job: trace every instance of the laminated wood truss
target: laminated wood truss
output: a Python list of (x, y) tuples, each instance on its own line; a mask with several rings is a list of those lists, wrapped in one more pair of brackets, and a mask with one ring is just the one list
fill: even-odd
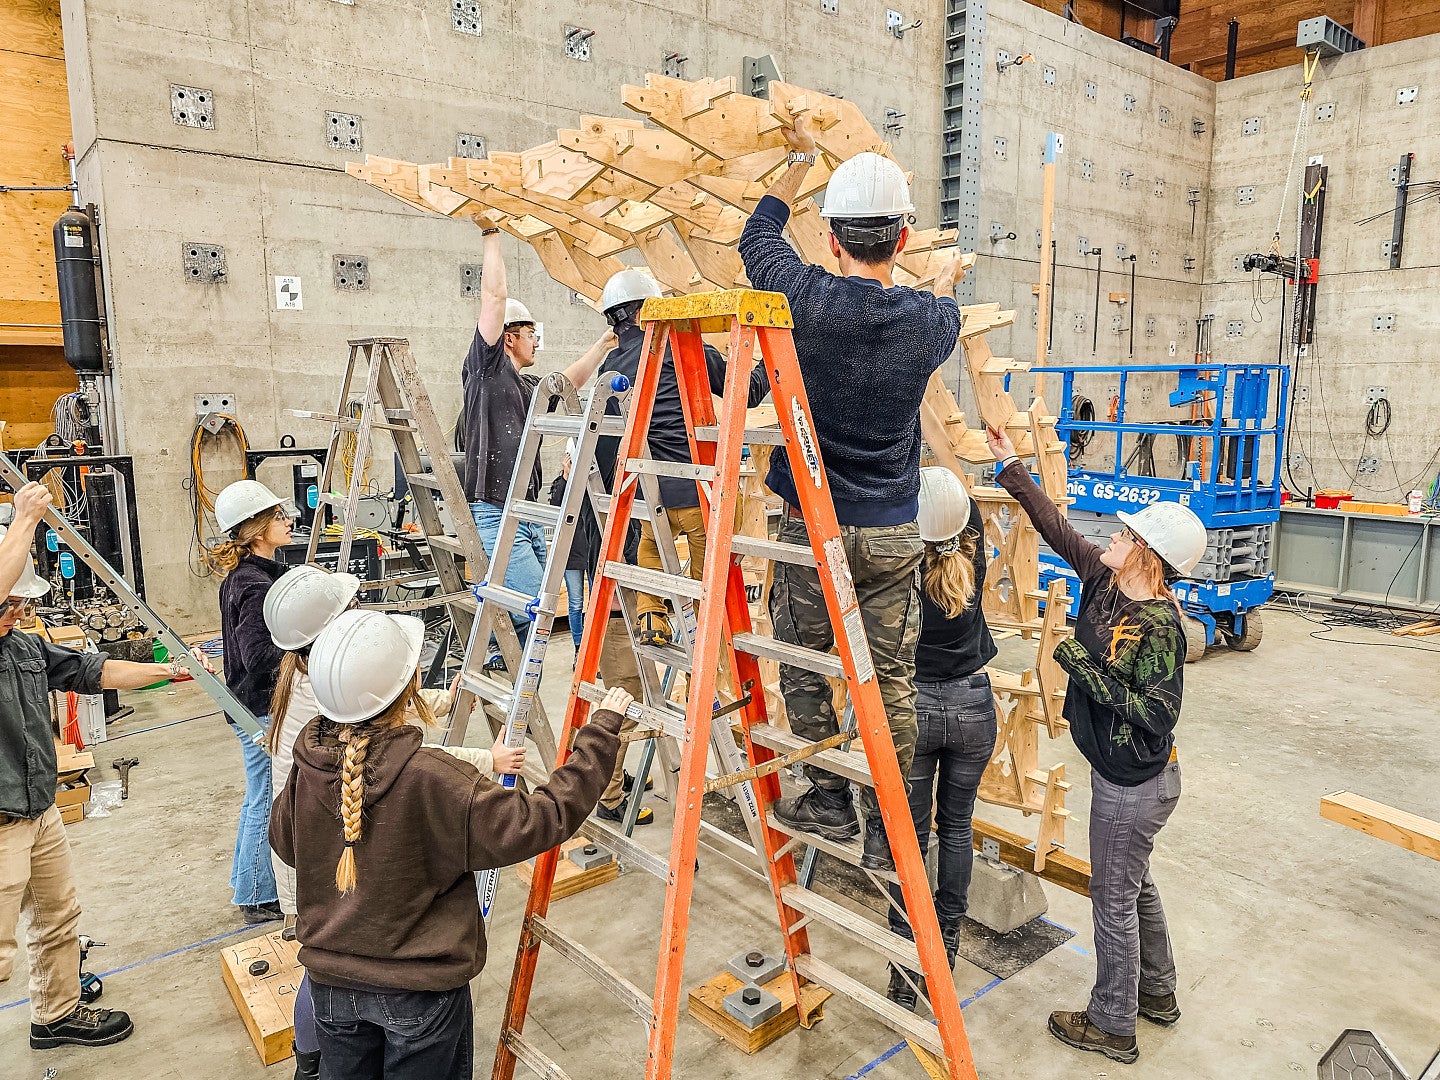
[[(457, 218), (486, 214), (508, 234), (530, 246), (550, 276), (596, 306), (611, 274), (642, 261), (665, 290), (681, 294), (748, 286), (736, 245), (748, 215), (787, 166), (783, 126), (804, 115), (815, 127), (820, 154), (794, 204), (789, 238), (805, 260), (837, 272), (817, 200), (837, 165), (863, 150), (894, 156), (856, 104), (812, 90), (772, 81), (768, 101), (737, 93), (734, 79), (687, 81), (649, 74), (643, 86), (623, 86), (620, 99), (634, 117), (581, 116), (577, 128), (558, 130), (554, 140), (521, 152), (493, 152), (486, 158), (419, 164), (373, 156), (347, 167), (350, 174), (418, 209)], [(1050, 655), (1066, 632), (1064, 585), (1038, 590), (1038, 535), (1013, 500), (996, 486), (979, 484), (972, 473), (992, 461), (982, 431), (968, 428), (953, 395), (936, 373), (921, 413), (926, 440), (938, 462), (957, 471), (982, 507), (990, 559), (983, 602), (992, 629), (1036, 644), (1035, 661), (1018, 671), (993, 670), (1000, 729), (995, 755), (981, 788), (981, 799), (1039, 817), (1033, 870), (1043, 872), (1048, 853), (1063, 845), (1067, 783), (1063, 765), (1041, 766), (1039, 736), (1062, 736), (1064, 676)], [(1030, 365), (992, 356), (985, 334), (1014, 318), (994, 304), (964, 308), (960, 342), (981, 420), (1008, 431), (1020, 455), (1034, 458), (1046, 492), (1065, 508), (1065, 454), (1043, 401), (1020, 411), (1005, 387), (1005, 376)], [(954, 250), (954, 230), (913, 230), (893, 274), (897, 283), (926, 289)], [(742, 513), (745, 531), (764, 531), (764, 513)], [(758, 481), (746, 497), (764, 498)], [(969, 270), (975, 255), (965, 254), (962, 265)]]

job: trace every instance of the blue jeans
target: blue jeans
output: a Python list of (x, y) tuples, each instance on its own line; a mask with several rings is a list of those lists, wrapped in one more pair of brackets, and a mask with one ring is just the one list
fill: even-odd
[[(916, 681), (918, 733), (910, 779), (909, 803), (922, 857), (928, 849), (933, 815), (939, 852), (937, 887), (934, 898), (939, 925), (948, 930), (957, 929), (966, 911), (973, 866), (972, 827), (973, 811), (981, 778), (993, 754), (998, 732), (990, 678), (982, 672), (938, 683)], [(911, 928), (902, 914), (893, 906), (889, 912), (890, 929), (901, 936), (912, 938)], [(894, 901), (903, 909), (903, 900), (898, 884), (889, 886)]]
[(450, 991), (366, 991), (338, 988), (311, 981), (321, 1054), (321, 1077), (325, 1080), (471, 1080), (473, 1073), (473, 1012), (469, 983)]
[[(268, 833), (272, 799), (270, 758), (264, 746), (256, 743), (251, 735), (230, 723), (241, 742), (246, 775), (245, 796), (240, 815), (230, 881), (234, 896), (233, 903), (238, 906), (251, 906), (278, 902), (278, 893), (271, 860)], [(263, 729), (268, 725), (269, 717), (257, 717)]]
[[(547, 555), (547, 547), (542, 527), (535, 522), (517, 522), (516, 538), (510, 553), (503, 586), (530, 597), (538, 596), (543, 580), (543, 570)], [(472, 515), (487, 556), (493, 561), (504, 508), (480, 500), (471, 504)], [(511, 617), (517, 633), (524, 642), (531, 621), (524, 614), (511, 612)]]
[(582, 569), (567, 569), (564, 578), (567, 592), (568, 606), (568, 623), (577, 652), (580, 646), (584, 628), (585, 590), (587, 581), (593, 581), (593, 572)]

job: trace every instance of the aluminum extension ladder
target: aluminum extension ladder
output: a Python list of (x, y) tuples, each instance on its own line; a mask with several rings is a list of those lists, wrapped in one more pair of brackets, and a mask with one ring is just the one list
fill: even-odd
[[(518, 1060), (545, 1079), (567, 1075), (524, 1032), (542, 944), (549, 946), (635, 1011), (648, 1028), (647, 1080), (670, 1080), (704, 793), (749, 781), (759, 798), (766, 864), (802, 1027), (814, 1025), (820, 1006), (833, 992), (861, 1005), (947, 1069), (952, 1080), (975, 1080), (975, 1069), (861, 619), (793, 345), (789, 306), (780, 294), (736, 290), (646, 301), (640, 316), (647, 336), (617, 467), (598, 574), (559, 747), (559, 764), (602, 691), (595, 683), (604, 627), (593, 613), (606, 613), (618, 587), (682, 594), (699, 603), (694, 664), (683, 725), (670, 710), (642, 707), (643, 720), (681, 740), (680, 786), (668, 861), (617, 835), (602, 841), (634, 866), (654, 873), (667, 884), (653, 997), (551, 921), (548, 911), (559, 853), (555, 848), (537, 858), (491, 1080), (511, 1080)], [(850, 779), (874, 785), (893, 856), (916, 941), (911, 942), (798, 884), (792, 849), (806, 843), (858, 865), (859, 844), (839, 844), (782, 826), (767, 810), (780, 793), (778, 771), (807, 758)], [(690, 436), (694, 475), (700, 487), (710, 537), (701, 582), (627, 565), (621, 560), (626, 528), (639, 479), (648, 474), (676, 475), (674, 465), (647, 457), (646, 439), (661, 366), (671, 344)], [(857, 734), (848, 730), (814, 744), (769, 725), (762, 693), (752, 693), (739, 714), (751, 768), (706, 780), (706, 740), (698, 736), (712, 724), (718, 656), (727, 655), (737, 683), (760, 682), (757, 656), (845, 677), (865, 756), (834, 751)], [(744, 429), (747, 381), (758, 350), (768, 371), (784, 444), (809, 530), (809, 546), (733, 535), (743, 445), (778, 439)], [(753, 634), (738, 555), (817, 567), (839, 656), (790, 645)], [(938, 1028), (813, 955), (807, 926), (814, 919), (904, 967), (924, 973)], [(729, 332), (728, 372), (718, 423), (706, 375), (701, 333)]]
[[(461, 687), (505, 715), (505, 741), (511, 747), (523, 745), (527, 734), (541, 746), (538, 735), (553, 737), (538, 714), (538, 693), (566, 566), (586, 497), (604, 523), (611, 499), (595, 461), (600, 438), (623, 436), (626, 424), (622, 415), (607, 415), (612, 402), (623, 408), (631, 387), (624, 376), (598, 381), (582, 406), (578, 392), (560, 372), (543, 379), (532, 396), (487, 577), (473, 588), (482, 605), (470, 632), (461, 669)], [(530, 597), (502, 584), (521, 522), (533, 523), (552, 530), (538, 594)], [(571, 472), (559, 507), (526, 498), (544, 435), (574, 438)], [(673, 656), (634, 643), (634, 596), (627, 591), (618, 597), (644, 693), (644, 704), (654, 709), (675, 709), (667, 703), (668, 683), (648, 660), (657, 658), (674, 666)], [(529, 620), (530, 626), (518, 668), (507, 665), (507, 671), (520, 673), (509, 681), (483, 668), (490, 638), (497, 628), (512, 627), (514, 614)], [(652, 572), (679, 579), (680, 567), (654, 476), (644, 479), (646, 500), (634, 504), (655, 531), (664, 570)], [(717, 721), (714, 727), (715, 750), (722, 767), (732, 772), (745, 762), (727, 727)], [(498, 885), (498, 869), (479, 874), (482, 915), (489, 919)], [(635, 784), (642, 792), (659, 730), (633, 732), (631, 741), (647, 741), (646, 755)], [(672, 802), (676, 800), (679, 758), (666, 742), (667, 760), (663, 772)], [(688, 598), (662, 587), (658, 593), (670, 596), (682, 623), (694, 629)], [(628, 800), (622, 835), (632, 833), (642, 803), (638, 792)], [(740, 803), (758, 844), (759, 820), (752, 793)], [(466, 718), (462, 711), (451, 727), (449, 742), (464, 739)], [(609, 605), (593, 617), (604, 634)], [(555, 760), (552, 749), (540, 763), (547, 772)], [(725, 834), (725, 839), (753, 856), (753, 850)], [(671, 647), (688, 669), (690, 654)], [(500, 782), (513, 788), (516, 777), (504, 776)]]
[[(369, 338), (352, 340), (335, 413), (288, 409), (289, 414), (333, 425), (316, 503), (343, 511), (338, 566), (348, 565), (356, 512), (363, 491), (361, 463), (368, 457), (375, 430), (388, 432), (408, 485), (432, 565), (361, 585), (362, 592), (439, 578), (441, 592), (438, 596), (387, 604), (365, 604), (367, 608), (398, 612), (446, 605), (456, 639), (469, 639), (480, 607), (466, 579), (466, 571), (483, 577), (489, 565), (443, 433), (406, 338)], [(344, 490), (337, 490), (341, 440), (351, 431), (356, 432), (355, 467)], [(460, 742), (475, 698), (463, 686), (453, 705), (451, 716), (459, 719), (458, 732), (447, 733), (447, 743)], [(511, 670), (518, 668), (520, 647), (513, 627), (507, 624), (495, 631), (500, 650)], [(548, 723), (536, 724), (536, 744), (546, 761), (553, 760), (554, 746)], [(307, 561), (314, 562), (322, 534), (316, 522), (307, 551)], [(350, 413), (359, 373), (365, 378), (357, 416)], [(499, 732), (504, 714), (488, 709), (492, 732)], [(449, 510), (454, 533), (447, 532), (440, 513), (440, 500)], [(425, 472), (421, 453), (427, 453), (432, 471)], [(537, 766), (531, 778), (544, 779)]]

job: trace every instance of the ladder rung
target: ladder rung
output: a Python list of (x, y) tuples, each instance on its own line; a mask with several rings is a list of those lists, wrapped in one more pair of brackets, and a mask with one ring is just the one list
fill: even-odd
[(943, 1057), (945, 1052), (937, 1027), (887, 999), (882, 995), (810, 954), (801, 954), (795, 958), (795, 970), (803, 977), (870, 1010), (884, 1023), (903, 1036), (913, 1040), (932, 1052)]
[[(654, 708), (637, 701), (632, 707), (640, 712), (640, 722), (649, 728), (656, 728), (664, 730), (666, 734), (676, 738), (683, 738), (685, 731), (685, 718), (682, 712), (661, 708)], [(581, 682), (577, 693), (580, 698), (593, 704), (599, 704), (605, 697), (608, 690), (591, 682)]]
[[(779, 446), (784, 445), (784, 436), (782, 431), (778, 426), (762, 428), (745, 428), (742, 442), (747, 445), (770, 445)], [(714, 442), (718, 441), (718, 426), (702, 426), (695, 429), (695, 436), (697, 441)]]
[(446, 535), (437, 534), (426, 537), (427, 546), (439, 549), (460, 557), (464, 557), (464, 551), (458, 537)]
[[(333, 424), (344, 430), (358, 430), (361, 424), (361, 418), (330, 413), (302, 410), (285, 410), (292, 416)], [(418, 429), (413, 423), (393, 423), (379, 419), (371, 419), (370, 426), (376, 429), (417, 433)]]
[(589, 950), (557, 931), (538, 915), (532, 915), (528, 923), (530, 932), (563, 956), (588, 975), (598, 984), (612, 993), (648, 1023), (653, 1017), (653, 1000), (631, 982)]
[(614, 561), (604, 563), (603, 573), (623, 586), (653, 595), (686, 597), (698, 601), (704, 596), (704, 588), (702, 583), (685, 576), (667, 574), (661, 571)]
[(524, 1064), (543, 1080), (570, 1080), (569, 1076), (553, 1061), (525, 1040), (521, 1034), (512, 1029), (507, 1028), (503, 1034), (503, 1041), (517, 1059)]
[(844, 664), (838, 656), (794, 645), (752, 633), (741, 633), (733, 635), (732, 642), (734, 647), (752, 655), (776, 660), (783, 664), (817, 672), (828, 677), (845, 678)]
[(674, 668), (688, 673), (692, 671), (692, 666), (686, 651), (676, 644), (664, 645), (643, 645), (636, 643), (634, 647), (635, 653), (664, 667)]
[[(873, 786), (873, 780), (865, 755), (837, 749), (828, 749), (815, 754), (808, 759), (808, 764), (867, 786)], [(782, 754), (798, 750), (811, 745), (811, 741), (793, 733), (765, 724), (751, 724), (750, 737), (756, 743)], [(854, 739), (859, 740), (859, 733), (852, 733)]]
[(431, 473), (420, 473), (416, 474), (406, 473), (406, 480), (411, 486), (428, 488), (438, 491), (442, 490), (442, 485), (436, 476)]
[(732, 552), (741, 556), (751, 556), (789, 564), (813, 567), (817, 565), (813, 552), (809, 547), (739, 534), (732, 536)]
[(715, 479), (715, 466), (709, 465), (664, 461), (648, 458), (630, 458), (626, 460), (625, 471), (632, 474), (640, 473), (710, 482)]
[(799, 885), (787, 885), (782, 888), (782, 899), (785, 904), (844, 933), (862, 945), (874, 950), (911, 971), (920, 971), (921, 967), (918, 951), (914, 943), (881, 925)]
[(536, 602), (537, 598), (494, 583), (486, 582), (474, 587), (476, 593), (485, 600), (495, 603), (510, 612), (518, 614), (528, 614), (528, 608)]
[(492, 702), (508, 712), (514, 688), (484, 674), (463, 673), (461, 677), (461, 686), (475, 695), (483, 701)]
[[(772, 814), (767, 814), (766, 823), (771, 829), (793, 837), (807, 845), (818, 849), (842, 861), (858, 867), (861, 861), (862, 851), (861, 843), (858, 839), (846, 842), (838, 842), (788, 826)], [(898, 882), (898, 878), (894, 871), (867, 870), (865, 873), (877, 879), (889, 882)]]
[[(543, 435), (560, 435), (578, 438), (586, 426), (584, 416), (552, 415), (535, 418), (531, 426), (533, 430)], [(624, 417), (608, 416), (597, 423), (597, 430), (600, 435), (618, 437), (623, 436), (625, 432), (626, 422)]]
[(577, 834), (591, 840), (610, 851), (624, 864), (646, 871), (662, 881), (668, 880), (669, 868), (667, 860), (643, 847), (607, 823), (592, 817), (585, 820), (577, 830)]
[(558, 528), (561, 516), (561, 508), (547, 504), (526, 500), (515, 500), (509, 503), (508, 509), (520, 520)]

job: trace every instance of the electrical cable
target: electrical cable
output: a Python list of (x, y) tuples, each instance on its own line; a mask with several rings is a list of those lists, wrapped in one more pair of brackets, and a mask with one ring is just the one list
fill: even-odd
[[(1365, 421), (1365, 430), (1367, 437), (1377, 438), (1385, 434), (1390, 425), (1392, 414), (1390, 403), (1387, 398), (1381, 397), (1370, 405)], [(1396, 480), (1400, 480), (1397, 471)]]
[[(1071, 404), (1071, 414), (1076, 421), (1083, 423), (1094, 423), (1096, 416), (1094, 404), (1090, 399), (1081, 395), (1074, 395)], [(1095, 432), (1091, 430), (1073, 430), (1069, 437), (1071, 459), (1084, 454), (1093, 439)]]
[(222, 423), (218, 432), (211, 433), (198, 418), (192, 433), (190, 454), (191, 462), (190, 474), (185, 483), (191, 502), (193, 528), (189, 553), (189, 564), (192, 575), (199, 577), (209, 576), (213, 572), (202, 556), (211, 528), (206, 516), (213, 516), (216, 496), (220, 493), (208, 487), (204, 478), (205, 446), (219, 442), (228, 435), (234, 439), (238, 447), (242, 476), (246, 473), (245, 459), (250, 446), (243, 425), (231, 414), (213, 413)]

